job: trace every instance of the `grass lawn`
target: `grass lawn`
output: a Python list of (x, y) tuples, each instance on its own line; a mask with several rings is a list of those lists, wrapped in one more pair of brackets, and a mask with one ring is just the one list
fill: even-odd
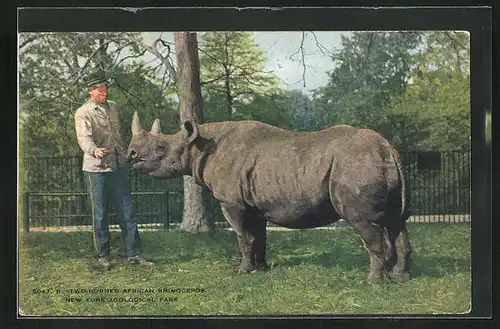
[[(268, 271), (236, 275), (240, 255), (233, 231), (220, 230), (212, 235), (187, 236), (179, 232), (143, 232), (144, 255), (156, 262), (155, 268), (142, 268), (126, 265), (125, 260), (118, 258), (120, 265), (108, 271), (97, 270), (88, 265), (92, 263), (91, 232), (32, 232), (21, 240), (19, 286), (20, 304), (23, 314), (56, 316), (121, 315), (179, 316), (186, 315), (227, 315), (384, 314), (454, 314), (468, 312), (471, 286), (470, 224), (410, 224), (409, 230), (413, 251), (411, 280), (403, 284), (385, 283), (373, 286), (366, 283), (369, 260), (358, 235), (350, 229), (320, 230), (268, 231), (268, 261), (272, 268)], [(121, 244), (119, 232), (112, 232), (112, 251), (115, 256)], [(106, 291), (76, 292), (75, 289), (110, 289)], [(168, 291), (167, 288), (188, 288), (195, 291)], [(135, 292), (127, 289), (140, 289)]]

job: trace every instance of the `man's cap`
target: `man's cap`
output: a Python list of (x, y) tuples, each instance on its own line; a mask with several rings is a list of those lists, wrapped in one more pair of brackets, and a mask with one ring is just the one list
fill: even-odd
[(106, 73), (107, 72), (101, 71), (97, 71), (95, 72), (90, 73), (83, 79), (86, 87), (90, 88), (97, 87), (104, 84), (109, 84), (110, 80), (110, 79)]

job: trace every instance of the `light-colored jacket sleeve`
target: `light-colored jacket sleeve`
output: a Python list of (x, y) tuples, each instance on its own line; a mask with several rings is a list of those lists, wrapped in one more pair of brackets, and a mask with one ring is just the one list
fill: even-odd
[(78, 143), (83, 152), (93, 157), (94, 157), (94, 152), (97, 148), (92, 136), (92, 129), (91, 122), (86, 116), (84, 112), (81, 109), (76, 112), (74, 117), (75, 121), (75, 127)]

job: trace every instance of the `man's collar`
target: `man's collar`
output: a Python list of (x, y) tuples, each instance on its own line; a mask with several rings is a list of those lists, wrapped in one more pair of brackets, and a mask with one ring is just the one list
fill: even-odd
[(106, 101), (102, 103), (99, 103), (91, 99), (89, 99), (89, 104), (91, 104), (91, 105), (96, 107), (107, 108), (108, 106), (108, 102)]

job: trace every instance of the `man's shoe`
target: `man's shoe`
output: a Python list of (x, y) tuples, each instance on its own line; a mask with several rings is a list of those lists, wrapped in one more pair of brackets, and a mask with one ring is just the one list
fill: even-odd
[(114, 260), (112, 260), (108, 257), (99, 257), (98, 260), (97, 265), (102, 268), (109, 270), (110, 269), (116, 265), (116, 261)]
[(129, 257), (128, 258), (128, 263), (130, 264), (134, 264), (149, 267), (154, 265), (154, 263), (145, 259), (142, 255), (135, 255), (137, 256)]

